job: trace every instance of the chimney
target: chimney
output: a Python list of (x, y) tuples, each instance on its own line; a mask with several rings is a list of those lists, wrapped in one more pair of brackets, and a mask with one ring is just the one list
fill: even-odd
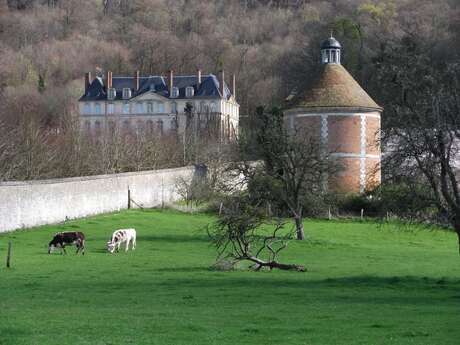
[(224, 88), (225, 90), (224, 85), (225, 75), (224, 70), (221, 70), (220, 88), (220, 91), (223, 98), (224, 96)]
[(112, 88), (112, 73), (111, 71), (107, 71), (106, 84), (107, 89)]
[(231, 85), (232, 89), (232, 94), (235, 100), (236, 100), (236, 77), (234, 73), (232, 76), (232, 81)]
[(85, 72), (85, 94), (87, 93), (91, 82), (92, 82), (91, 72), (87, 72), (86, 74)]
[(135, 73), (134, 78), (134, 90), (136, 93), (139, 89), (140, 85), (140, 73), (138, 69)]
[(201, 75), (201, 69), (198, 69), (197, 72), (197, 89), (200, 85), (202, 80)]
[(169, 85), (168, 85), (170, 97), (172, 96), (172, 90), (174, 85), (173, 80), (174, 74), (173, 70), (170, 70), (169, 73), (169, 80), (168, 78)]

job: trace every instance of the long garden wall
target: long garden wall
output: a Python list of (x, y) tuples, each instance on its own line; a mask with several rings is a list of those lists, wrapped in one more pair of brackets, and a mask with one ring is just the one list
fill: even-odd
[(194, 166), (181, 168), (118, 174), (21, 182), (8, 182), (0, 183), (0, 232), (47, 224), (58, 223), (70, 219), (78, 218), (102, 213), (118, 211), (128, 207), (128, 188), (132, 201), (131, 206), (154, 207), (173, 202), (179, 199), (175, 186), (178, 177), (182, 177), (191, 180), (196, 172)]

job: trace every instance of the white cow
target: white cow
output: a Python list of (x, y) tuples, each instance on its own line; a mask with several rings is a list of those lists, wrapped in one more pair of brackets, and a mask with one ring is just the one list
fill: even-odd
[(125, 242), (126, 246), (125, 251), (128, 251), (130, 241), (132, 244), (132, 249), (134, 250), (136, 246), (136, 233), (135, 229), (130, 228), (132, 229), (120, 229), (115, 231), (112, 235), (112, 236), (111, 240), (107, 242), (107, 250), (111, 253), (113, 253), (116, 248), (117, 252), (118, 252), (122, 243)]

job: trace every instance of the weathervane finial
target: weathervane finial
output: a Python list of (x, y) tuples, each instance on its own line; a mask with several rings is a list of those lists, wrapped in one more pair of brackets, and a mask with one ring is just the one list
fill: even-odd
[(330, 38), (333, 38), (333, 30), (331, 27), (330, 32)]

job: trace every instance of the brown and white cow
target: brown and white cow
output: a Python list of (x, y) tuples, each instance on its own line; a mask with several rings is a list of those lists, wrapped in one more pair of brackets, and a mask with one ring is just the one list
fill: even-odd
[(54, 235), (53, 239), (49, 242), (48, 253), (49, 254), (56, 248), (61, 248), (61, 252), (67, 254), (65, 250), (65, 245), (75, 245), (77, 248), (76, 253), (77, 255), (80, 250), (83, 256), (85, 252), (85, 235), (81, 232), (59, 232)]
[(130, 242), (131, 242), (132, 246), (132, 250), (134, 250), (136, 246), (136, 230), (132, 228), (128, 229), (120, 229), (115, 231), (112, 235), (111, 239), (107, 243), (107, 250), (112, 254), (115, 250), (118, 252), (122, 243), (125, 243), (126, 245), (125, 251), (128, 251)]

